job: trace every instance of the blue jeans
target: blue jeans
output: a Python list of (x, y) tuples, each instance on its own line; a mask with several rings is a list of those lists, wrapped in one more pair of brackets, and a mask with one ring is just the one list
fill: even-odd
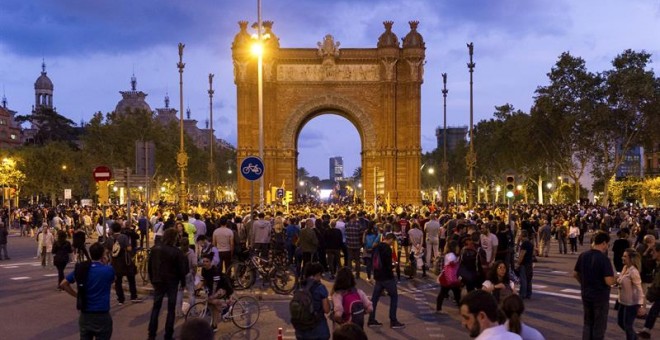
[(520, 265), (520, 294), (521, 298), (531, 298), (532, 292), (532, 283), (533, 271), (532, 264), (527, 265)]
[(375, 321), (375, 318), (377, 305), (383, 290), (386, 290), (390, 298), (389, 318), (391, 323), (397, 321), (396, 313), (398, 302), (398, 294), (396, 285), (396, 281), (393, 279), (382, 281), (376, 280), (372, 296), (373, 310), (369, 317), (369, 321)]
[(640, 305), (625, 306), (620, 304), (619, 306), (617, 318), (617, 323), (620, 328), (625, 331), (627, 340), (633, 340), (637, 339), (636, 333), (634, 329), (634, 322), (638, 312)]
[(168, 301), (167, 308), (167, 313), (164, 339), (173, 339), (174, 333), (175, 309), (179, 283), (177, 280), (176, 282), (160, 283), (153, 284), (154, 288), (154, 301), (150, 317), (150, 320), (148, 328), (148, 333), (149, 337), (155, 337), (158, 329), (158, 320), (164, 297), (167, 296)]
[(606, 332), (609, 309), (609, 299), (607, 300), (595, 302), (588, 302), (583, 300), (584, 317), (583, 324), (583, 333), (582, 340), (603, 340)]
[(97, 314), (93, 313), (88, 313), (82, 312), (79, 317), (80, 338), (81, 340), (94, 339), (102, 340), (111, 339), (113, 328), (113, 322), (110, 313), (101, 313)]

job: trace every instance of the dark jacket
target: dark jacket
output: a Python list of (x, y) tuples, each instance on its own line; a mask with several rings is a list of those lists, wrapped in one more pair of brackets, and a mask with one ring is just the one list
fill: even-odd
[(0, 244), (7, 244), (8, 231), (7, 231), (6, 227), (2, 227), (1, 229), (0, 227)]
[(374, 270), (374, 279), (377, 281), (384, 281), (394, 279), (394, 275), (392, 271), (393, 267), (392, 262), (392, 250), (390, 246), (381, 241), (375, 249), (375, 251), (379, 252), (382, 265), (381, 270)]
[(326, 231), (326, 232), (324, 236), (326, 245), (326, 249), (332, 249), (337, 250), (342, 249), (343, 243), (343, 236), (341, 232), (341, 230), (335, 228), (331, 228)]
[(188, 271), (187, 268), (187, 260), (180, 249), (170, 245), (156, 245), (151, 251), (148, 268), (149, 280), (154, 284), (171, 284), (180, 282), (182, 286), (185, 286), (185, 276)]

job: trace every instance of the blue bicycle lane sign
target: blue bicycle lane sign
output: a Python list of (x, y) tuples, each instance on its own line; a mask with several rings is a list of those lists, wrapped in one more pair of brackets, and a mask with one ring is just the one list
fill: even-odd
[(264, 170), (264, 166), (263, 162), (259, 157), (253, 156), (249, 156), (244, 158), (242, 162), (240, 167), (240, 171), (243, 177), (249, 181), (253, 181), (257, 180), (263, 176)]

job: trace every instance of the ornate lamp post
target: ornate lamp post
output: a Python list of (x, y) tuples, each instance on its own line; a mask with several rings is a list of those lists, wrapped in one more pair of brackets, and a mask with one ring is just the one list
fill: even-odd
[(443, 89), (442, 91), (443, 97), (443, 159), (441, 168), (442, 174), (442, 201), (444, 206), (448, 209), (448, 189), (447, 176), (448, 172), (447, 149), (447, 120), (446, 116), (447, 112), (446, 107), (446, 99), (448, 91), (446, 87), (447, 79), (447, 74), (442, 72), (443, 84)]
[(473, 132), (473, 73), (475, 65), (473, 61), (473, 42), (467, 44), (468, 49), (469, 51), (470, 61), (467, 65), (470, 73), (470, 118), (469, 135), (470, 139), (469, 146), (469, 150), (466, 159), (466, 163), (468, 170), (468, 207), (474, 207), (474, 168), (475, 168), (477, 159), (474, 151)]
[(179, 61), (177, 64), (180, 76), (180, 149), (177, 155), (177, 166), (180, 172), (179, 185), (179, 205), (182, 210), (187, 210), (187, 201), (186, 178), (186, 170), (188, 162), (188, 157), (184, 148), (184, 134), (183, 101), (183, 71), (186, 64), (182, 62), (183, 50), (185, 46), (182, 42), (178, 44), (179, 57)]
[(208, 92), (209, 96), (209, 113), (210, 117), (209, 142), (209, 159), (208, 170), (210, 183), (209, 198), (209, 202), (212, 207), (215, 203), (215, 164), (213, 159), (214, 143), (213, 116), (213, 100), (212, 100), (214, 92), (212, 86), (214, 74), (209, 74), (209, 88)]

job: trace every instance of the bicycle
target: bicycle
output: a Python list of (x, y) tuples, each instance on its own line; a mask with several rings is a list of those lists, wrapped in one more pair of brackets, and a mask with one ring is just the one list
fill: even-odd
[(150, 254), (151, 249), (137, 248), (134, 257), (134, 262), (137, 268), (139, 274), (142, 279), (144, 284), (149, 283), (148, 270), (148, 261)]
[[(232, 297), (226, 297), (227, 306), (221, 311), (221, 321), (224, 322), (232, 321), (238, 328), (245, 329), (251, 328), (258, 321), (260, 314), (260, 306), (258, 300), (251, 296), (242, 296), (236, 299)], [(212, 319), (211, 311), (208, 304), (208, 292), (206, 288), (200, 288), (195, 290), (195, 295), (201, 298), (202, 292), (207, 298), (191, 306), (186, 313), (185, 318), (186, 322), (190, 318), (201, 318), (211, 323)]]
[(258, 273), (265, 282), (270, 282), (271, 286), (276, 293), (284, 295), (290, 294), (298, 285), (298, 276), (293, 272), (289, 266), (273, 264), (268, 260), (251, 253), (250, 257), (245, 262), (237, 262), (233, 264), (230, 270), (230, 277), (233, 283), (237, 285), (242, 289), (248, 289), (253, 286), (257, 278)]

